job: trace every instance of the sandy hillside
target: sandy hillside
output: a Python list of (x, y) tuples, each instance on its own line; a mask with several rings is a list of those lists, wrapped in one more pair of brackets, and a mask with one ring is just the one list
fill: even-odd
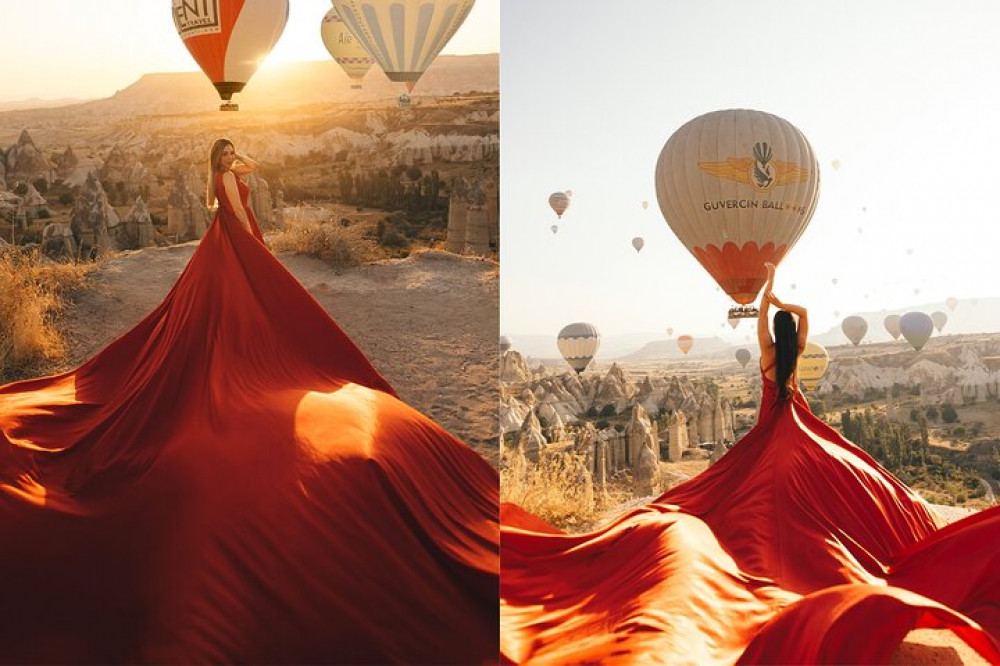
[[(428, 415), (496, 463), (498, 384), (498, 295), (496, 263), (432, 251), (412, 255), (409, 259), (387, 261), (344, 270), (339, 275), (323, 261), (306, 256), (287, 253), (277, 256), (360, 347), (409, 404)], [(93, 287), (78, 293), (59, 323), (70, 345), (66, 368), (75, 367), (136, 323), (163, 299), (195, 251), (197, 241), (181, 245), (130, 252), (110, 260), (93, 274)]]

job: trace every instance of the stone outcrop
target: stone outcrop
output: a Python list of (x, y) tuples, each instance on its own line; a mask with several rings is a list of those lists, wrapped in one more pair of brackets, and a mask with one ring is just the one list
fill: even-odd
[(196, 193), (189, 184), (189, 178), (179, 173), (175, 179), (167, 200), (167, 225), (164, 234), (176, 242), (180, 242), (202, 238), (205, 233), (210, 222), (209, 212), (205, 204), (204, 197), (200, 192)]
[(531, 371), (521, 354), (515, 350), (510, 350), (501, 356), (500, 363), (500, 379), (501, 383), (510, 384), (518, 384), (530, 382), (532, 376)]
[(643, 449), (650, 449), (659, 459), (659, 448), (657, 430), (656, 426), (651, 421), (648, 415), (641, 405), (635, 404), (632, 408), (631, 418), (626, 430), (626, 435), (628, 439), (628, 459), (634, 470), (643, 456)]
[(244, 177), (244, 181), (249, 187), (248, 203), (262, 231), (280, 228), (274, 212), (274, 205), (271, 195), (268, 181), (256, 174), (252, 173)]
[(74, 259), (77, 255), (77, 243), (70, 225), (61, 223), (50, 223), (43, 228), (42, 235), (41, 250), (47, 257), (58, 259)]
[(85, 258), (93, 258), (118, 249), (116, 242), (120, 221), (113, 207), (109, 204), (103, 186), (92, 172), (87, 178), (77, 197), (71, 216), (71, 228), (81, 256)]
[(671, 462), (676, 462), (681, 460), (684, 452), (689, 446), (688, 430), (686, 417), (682, 411), (676, 410), (670, 417), (668, 433), (668, 448), (667, 459)]
[(79, 166), (79, 159), (73, 150), (71, 146), (67, 146), (64, 152), (57, 156), (54, 161), (55, 174), (59, 178), (64, 179), (69, 177)]
[(26, 129), (21, 132), (18, 142), (8, 149), (5, 156), (6, 172), (6, 178), (8, 182), (18, 180), (33, 183), (40, 179), (44, 180), (47, 185), (51, 184), (54, 176), (54, 168), (48, 159), (36, 146), (28, 131)]
[(123, 218), (120, 226), (121, 230), (118, 241), (120, 249), (133, 249), (152, 246), (156, 245), (156, 231), (146, 204), (142, 197), (138, 197), (127, 215)]
[(457, 177), (452, 180), (450, 190), (446, 242), (446, 250), (459, 255), (465, 251), (466, 227), (468, 212), (467, 196), (470, 184), (462, 177)]
[(542, 433), (540, 423), (533, 408), (524, 420), (518, 434), (517, 441), (517, 447), (525, 456), (529, 461), (538, 462), (541, 454), (547, 447), (548, 443)]

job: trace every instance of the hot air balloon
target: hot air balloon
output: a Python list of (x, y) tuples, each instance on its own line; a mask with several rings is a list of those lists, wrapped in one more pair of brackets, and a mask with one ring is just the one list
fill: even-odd
[(736, 360), (740, 363), (743, 368), (745, 368), (750, 360), (752, 356), (751, 352), (745, 348), (740, 348), (736, 350), (735, 355)]
[(914, 295), (919, 295), (920, 291), (920, 288), (914, 288), (913, 293), (914, 291)]
[(844, 319), (842, 323), (842, 330), (855, 346), (859, 345), (867, 331), (868, 325), (864, 318), (856, 315), (852, 315)]
[(337, 12), (367, 52), (375, 59), (391, 81), (405, 83), (410, 93), (418, 80), (462, 24), (473, 7), (475, 0), (332, 0)]
[(636, 252), (640, 252), (644, 246), (644, 240), (641, 236), (633, 238), (631, 243)]
[(910, 312), (903, 315), (900, 320), (900, 329), (903, 336), (913, 347), (916, 351), (920, 351), (929, 339), (933, 331), (934, 325), (932, 319), (926, 314), (922, 312)]
[(941, 311), (934, 311), (930, 316), (933, 323), (939, 334), (947, 322), (948, 318), (947, 314)]
[(557, 338), (557, 345), (561, 354), (567, 362), (578, 374), (582, 373), (591, 362), (599, 347), (600, 341), (600, 335), (596, 327), (589, 323), (580, 322), (567, 325), (561, 330)]
[[(777, 116), (754, 110), (726, 110), (705, 114), (686, 123), (669, 138), (660, 153), (655, 172), (657, 200), (669, 227), (729, 296), (743, 306), (751, 305), (766, 280), (765, 262), (779, 264), (809, 223), (818, 200), (819, 168), (811, 147), (798, 129)], [(736, 316), (756, 316), (755, 308), (738, 307), (730, 311)]]
[(740, 318), (734, 317), (728, 317), (727, 321), (728, 321), (729, 325), (734, 329), (736, 329), (740, 321)]
[(646, 199), (641, 202), (643, 210), (647, 210), (648, 208), (649, 203)]
[(567, 210), (570, 204), (570, 198), (565, 192), (553, 192), (549, 198), (549, 206), (556, 212), (557, 217), (561, 219), (562, 214)]
[(840, 311), (838, 310), (833, 313), (835, 318), (839, 318), (840, 316)]
[(238, 105), (231, 102), (232, 95), (240, 92), (282, 34), (288, 17), (289, 5), (287, 0), (215, 0), (211, 2), (191, 2), (184, 0), (172, 0), (172, 9), (175, 26), (187, 49), (215, 87), (224, 102), (219, 110), (238, 110)]
[(558, 230), (558, 225), (553, 224), (550, 228), (553, 234), (555, 234)]
[(946, 305), (950, 310), (954, 311), (958, 304), (958, 300), (954, 297), (948, 297), (946, 301)]
[(790, 286), (792, 290), (795, 290), (796, 288), (796, 284), (794, 283), (793, 282)]
[(693, 338), (689, 335), (682, 335), (678, 337), (677, 342), (679, 348), (686, 356), (693, 346), (694, 342)]
[(668, 336), (672, 336), (673, 334), (673, 328), (669, 328), (669, 326), (666, 330), (666, 332)]
[(839, 171), (841, 164), (840, 160), (832, 160), (831, 165), (835, 171)]
[(573, 191), (570, 189), (565, 190), (565, 192), (567, 196), (572, 198), (573, 194)]
[(837, 285), (838, 283), (838, 279), (836, 278), (832, 278), (831, 281), (833, 285)]
[(798, 360), (797, 369), (797, 374), (800, 382), (806, 390), (814, 390), (825, 373), (829, 365), (829, 354), (823, 346), (809, 340)]
[(898, 340), (901, 333), (900, 328), (900, 315), (888, 315), (884, 320), (884, 326), (887, 331), (892, 336), (894, 340)]
[(512, 345), (511, 339), (508, 336), (504, 335), (499, 338), (499, 346), (501, 354), (504, 354), (511, 349)]
[(323, 18), (321, 26), (321, 38), (328, 52), (341, 67), (352, 81), (352, 88), (360, 89), (362, 80), (375, 61), (353, 35), (337, 14), (335, 9), (330, 9)]

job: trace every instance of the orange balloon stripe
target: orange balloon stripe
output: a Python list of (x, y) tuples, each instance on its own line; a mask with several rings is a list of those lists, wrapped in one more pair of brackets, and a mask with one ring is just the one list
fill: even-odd
[(741, 249), (735, 243), (726, 242), (721, 249), (714, 245), (693, 248), (693, 253), (698, 260), (717, 282), (724, 291), (738, 303), (745, 305), (753, 303), (767, 279), (764, 262), (778, 264), (787, 251), (787, 245), (782, 245), (775, 248), (774, 244), (769, 242), (760, 247), (755, 242), (746, 242)]
[(244, 4), (244, 0), (218, 0), (219, 18), (222, 33), (197, 35), (184, 40), (186, 46), (201, 68), (213, 83), (226, 82), (225, 73), (226, 54), (232, 35), (234, 26)]

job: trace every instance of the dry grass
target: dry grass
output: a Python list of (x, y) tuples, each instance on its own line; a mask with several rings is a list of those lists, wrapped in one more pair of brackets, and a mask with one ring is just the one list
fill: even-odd
[(349, 268), (381, 259), (381, 253), (373, 241), (359, 236), (355, 230), (330, 223), (321, 224), (309, 223), (302, 223), (268, 235), (268, 241), (273, 251), (278, 252), (290, 251), (303, 253), (319, 258), (337, 269)]
[(606, 492), (596, 489), (591, 476), (585, 472), (585, 458), (582, 454), (569, 451), (543, 453), (538, 463), (529, 462), (519, 451), (505, 447), (501, 454), (501, 501), (514, 503), (558, 528), (573, 532), (590, 528), (601, 516), (603, 512), (622, 503), (626, 496), (622, 490), (610, 484)]
[(53, 322), (53, 318), (65, 305), (65, 298), (68, 293), (85, 286), (88, 274), (100, 264), (91, 262), (81, 263), (56, 263), (41, 257), (37, 252), (27, 255), (15, 250), (0, 251), (0, 384), (31, 375), (47, 365), (62, 359), (65, 353), (65, 342)]

